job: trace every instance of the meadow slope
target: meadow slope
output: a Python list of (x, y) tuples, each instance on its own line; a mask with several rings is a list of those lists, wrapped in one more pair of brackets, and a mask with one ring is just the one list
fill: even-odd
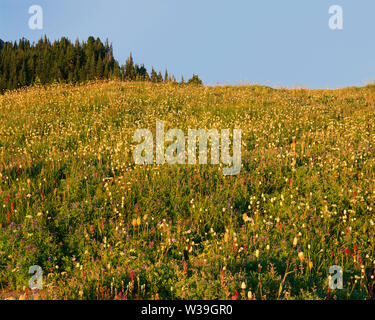
[[(365, 299), (371, 296), (368, 287), (372, 276), (365, 271), (374, 268), (375, 194), (375, 86), (339, 90), (275, 89), (259, 86), (241, 86), (195, 87), (167, 84), (112, 82), (93, 82), (81, 86), (56, 85), (6, 92), (0, 99), (0, 290), (23, 293), (30, 281), (29, 266), (38, 265), (43, 269), (44, 281), (40, 297), (52, 299), (354, 299)], [(242, 169), (237, 176), (223, 176), (221, 165), (135, 165), (132, 158), (134, 132), (138, 128), (155, 129), (155, 120), (163, 120), (167, 128), (181, 128), (186, 134), (188, 128), (242, 129)], [(328, 290), (328, 268), (333, 265), (340, 265), (344, 272), (344, 289)]]

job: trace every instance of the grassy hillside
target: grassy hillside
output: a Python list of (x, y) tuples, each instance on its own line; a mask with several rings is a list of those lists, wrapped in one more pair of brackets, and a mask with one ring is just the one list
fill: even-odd
[[(375, 87), (336, 90), (277, 90), (261, 86), (221, 87), (194, 87), (145, 83), (100, 82), (75, 87), (59, 85), (8, 92), (0, 98), (0, 288), (5, 292), (15, 290), (21, 294), (28, 286), (30, 265), (42, 266), (44, 274), (42, 297), (54, 299), (204, 299), (329, 299), (364, 299), (368, 297), (366, 269), (374, 267), (375, 195)], [(180, 128), (186, 133), (188, 128), (242, 129), (242, 168), (238, 176), (223, 176), (220, 165), (134, 165), (132, 136), (137, 128), (155, 129), (155, 120), (164, 120), (166, 128)], [(333, 265), (342, 266), (344, 273), (344, 290), (328, 291), (328, 268)]]

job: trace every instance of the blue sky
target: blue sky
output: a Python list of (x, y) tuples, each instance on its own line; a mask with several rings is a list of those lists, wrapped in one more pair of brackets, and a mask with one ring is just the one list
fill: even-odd
[[(146, 67), (171, 71), (179, 80), (182, 73), (186, 79), (197, 72), (206, 84), (213, 85), (217, 83), (226, 84), (257, 83), (274, 86), (291, 87), (300, 86), (312, 88), (334, 88), (352, 85), (362, 85), (375, 80), (375, 0), (369, 0), (236, 0), (185, 0), (103, 0), (0, 0), (0, 38), (8, 42), (24, 37), (35, 42), (45, 33), (51, 40), (65, 36), (73, 40), (78, 38), (82, 40), (91, 35), (113, 43), (115, 57), (122, 65), (131, 50), (137, 63), (145, 63)], [(344, 30), (331, 30), (328, 26), (329, 15), (328, 10), (331, 5), (341, 5), (344, 13)], [(28, 28), (29, 7), (35, 4), (43, 7), (44, 17), (43, 30), (32, 30)]]

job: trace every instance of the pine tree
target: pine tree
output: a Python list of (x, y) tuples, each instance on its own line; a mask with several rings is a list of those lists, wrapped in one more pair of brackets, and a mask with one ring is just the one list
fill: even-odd
[(160, 70), (157, 76), (157, 82), (162, 83), (163, 82), (163, 78), (161, 73)]
[(101, 57), (99, 57), (99, 58), (96, 65), (96, 78), (102, 79), (103, 77), (104, 66)]
[(88, 61), (87, 68), (87, 80), (91, 80), (95, 79), (96, 72), (95, 55), (93, 51)]
[(38, 42), (31, 44), (28, 40), (24, 39), (13, 42), (5, 42), (0, 39), (0, 93), (7, 89), (13, 89), (39, 82), (42, 85), (55, 82), (79, 82), (96, 79), (110, 79), (147, 81), (158, 82), (168, 82), (175, 81), (174, 76), (171, 76), (166, 69), (164, 79), (160, 71), (157, 73), (153, 67), (150, 76), (144, 65), (135, 64), (131, 53), (124, 66), (120, 65), (114, 58), (112, 45), (106, 40), (104, 44), (97, 38), (89, 37), (86, 42), (80, 43), (78, 39), (73, 43), (66, 38), (62, 38), (51, 43), (45, 35)]
[(156, 71), (155, 72), (154, 68), (152, 68), (151, 75), (151, 82), (155, 83), (158, 82), (158, 77)]
[(149, 76), (146, 69), (144, 65), (142, 64), (138, 69), (139, 79), (143, 81), (149, 81)]
[(121, 79), (121, 72), (120, 67), (117, 61), (114, 63), (113, 72), (113, 76), (116, 78)]
[(27, 71), (26, 60), (23, 60), (21, 69), (19, 73), (19, 77), (18, 81), (21, 87), (28, 85), (27, 80)]
[(132, 55), (132, 53), (130, 53), (130, 55), (128, 59), (126, 60), (125, 69), (125, 79), (129, 81), (136, 80), (136, 75), (134, 63)]
[(164, 82), (166, 83), (170, 81), (170, 77), (169, 77), (167, 69), (166, 69), (164, 77)]
[(188, 80), (188, 84), (191, 85), (199, 86), (203, 85), (203, 83), (201, 79), (199, 79), (198, 75), (194, 74), (193, 74), (192, 78)]

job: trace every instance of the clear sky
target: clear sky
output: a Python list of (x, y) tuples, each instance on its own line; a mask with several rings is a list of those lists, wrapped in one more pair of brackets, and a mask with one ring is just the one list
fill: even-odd
[[(72, 39), (87, 40), (88, 36), (100, 37), (103, 41), (107, 38), (113, 43), (115, 57), (122, 65), (131, 51), (136, 61), (144, 64), (149, 69), (153, 66), (163, 72), (166, 68), (179, 79), (182, 73), (186, 79), (194, 73), (198, 74), (206, 84), (213, 85), (217, 83), (225, 84), (254, 83), (285, 87), (334, 88), (352, 85), (362, 85), (375, 80), (375, 0), (211, 0), (63, 0), (0, 0), (0, 39), (11, 42), (23, 37), (36, 42), (44, 33), (52, 40), (64, 36)], [(343, 30), (331, 30), (328, 25), (329, 15), (328, 10), (331, 5), (340, 5), (343, 9)], [(43, 7), (43, 30), (30, 30), (28, 24), (30, 6), (35, 4)]]

